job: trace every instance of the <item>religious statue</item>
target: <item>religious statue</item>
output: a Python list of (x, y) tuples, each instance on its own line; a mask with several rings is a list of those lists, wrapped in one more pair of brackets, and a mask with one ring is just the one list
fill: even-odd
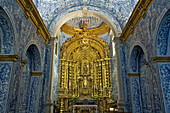
[(85, 63), (84, 62), (83, 70), (83, 74), (87, 74), (88, 69), (88, 65)]
[(84, 86), (87, 87), (87, 80), (85, 76), (84, 81)]

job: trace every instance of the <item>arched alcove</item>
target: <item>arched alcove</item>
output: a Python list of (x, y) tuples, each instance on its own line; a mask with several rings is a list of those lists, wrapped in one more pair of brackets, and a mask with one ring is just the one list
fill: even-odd
[[(170, 8), (165, 14), (162, 19), (159, 25), (156, 37), (156, 41), (155, 45), (156, 51), (156, 57), (155, 57), (158, 63), (157, 63), (159, 71), (159, 76), (158, 76), (160, 79), (162, 92), (164, 105), (165, 109), (165, 112), (168, 112), (170, 108), (170, 100), (168, 99), (170, 94), (169, 92), (170, 88), (169, 90), (170, 82), (169, 84), (170, 74), (170, 63), (168, 59), (170, 58)], [(162, 60), (163, 58), (164, 60), (164, 61)]]
[[(5, 56), (9, 55), (13, 55), (14, 53), (14, 37), (15, 39), (12, 23), (8, 15), (4, 9), (0, 6), (0, 55), (7, 57)], [(10, 92), (11, 86), (10, 88), (11, 79), (13, 79), (13, 62), (11, 61), (4, 62), (3, 60), (1, 61), (0, 62), (0, 86), (2, 87), (0, 93), (1, 91), (0, 95), (1, 99), (0, 100), (0, 108), (1, 112), (6, 112), (8, 108), (7, 108), (9, 104), (9, 95), (11, 95)]]
[(130, 58), (130, 70), (128, 71), (132, 72), (129, 74), (131, 84), (131, 88), (132, 104), (132, 112), (140, 112), (138, 113), (147, 112), (151, 112), (151, 104), (152, 104), (150, 100), (151, 96), (150, 91), (150, 80), (149, 76), (148, 69), (144, 64), (146, 61), (146, 56), (142, 48), (138, 45), (137, 45), (133, 47)]
[(13, 54), (14, 52), (14, 36), (15, 38), (13, 28), (10, 20), (8, 16), (5, 11), (4, 11), (2, 7), (0, 7), (0, 54)]
[(31, 44), (27, 51), (26, 56), (28, 53), (28, 58), (31, 54), (31, 62), (32, 68), (31, 66), (32, 71), (41, 71), (41, 63), (40, 54), (38, 49), (36, 45), (32, 44), (32, 46)]
[(156, 43), (156, 55), (159, 56), (170, 56), (170, 37), (169, 39), (170, 35), (170, 8), (166, 13), (162, 19), (160, 25), (159, 23), (159, 27), (157, 33), (156, 40), (157, 38)]
[(19, 110), (21, 111), (28, 112), (36, 112), (39, 99), (38, 101), (38, 98), (39, 94), (38, 93), (40, 89), (38, 87), (40, 81), (39, 80), (39, 76), (34, 75), (36, 74), (36, 73), (41, 71), (41, 59), (39, 51), (36, 45), (35, 44), (31, 44), (28, 48), (25, 53), (25, 59), (27, 62), (25, 66), (23, 68), (23, 73), (21, 78), (20, 99), (21, 99), (19, 105), (20, 103), (20, 107), (21, 106)]

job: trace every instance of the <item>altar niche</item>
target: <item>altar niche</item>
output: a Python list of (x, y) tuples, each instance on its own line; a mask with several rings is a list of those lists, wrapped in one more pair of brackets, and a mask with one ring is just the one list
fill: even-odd
[(88, 74), (89, 72), (89, 63), (85, 62), (83, 62), (81, 67), (83, 68), (82, 72), (84, 72), (81, 74)]
[[(90, 111), (91, 113), (96, 112), (96, 110), (101, 113), (109, 111), (109, 107), (107, 103), (112, 98), (110, 94), (112, 94), (111, 78), (110, 55), (110, 51), (107, 43), (103, 42), (105, 41), (99, 37), (97, 33), (107, 33), (102, 30), (103, 26), (93, 29), (78, 29), (74, 28), (74, 29), (67, 25), (63, 25), (62, 29), (61, 27), (62, 32), (66, 32), (67, 34), (68, 30), (70, 30), (69, 34), (73, 33), (73, 37), (68, 40), (63, 44), (60, 56), (60, 80), (59, 87), (59, 105), (60, 113), (67, 112), (72, 112), (75, 107), (74, 112), (87, 111), (91, 110)], [(108, 29), (104, 27), (104, 31)], [(80, 107), (82, 105), (88, 107)], [(79, 105), (79, 108), (75, 106)], [(107, 27), (106, 23), (104, 25)], [(93, 107), (96, 106), (95, 108)]]

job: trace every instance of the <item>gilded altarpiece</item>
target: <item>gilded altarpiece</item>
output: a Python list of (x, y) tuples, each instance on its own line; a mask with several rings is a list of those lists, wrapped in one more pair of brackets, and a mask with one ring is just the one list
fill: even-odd
[[(101, 113), (106, 112), (110, 109), (107, 103), (111, 100), (112, 91), (111, 78), (110, 53), (110, 51), (107, 43), (105, 43), (103, 39), (99, 38), (98, 36), (105, 33), (109, 31), (109, 26), (105, 24), (98, 28), (92, 29), (87, 29), (86, 23), (83, 23), (83, 29), (78, 29), (70, 27), (68, 24), (64, 24), (61, 28), (62, 31), (68, 34), (74, 36), (68, 40), (63, 44), (61, 52), (60, 71), (59, 95), (59, 104), (60, 112), (72, 112), (73, 110), (73, 106), (76, 105), (97, 105), (97, 110)], [(85, 108), (87, 107), (80, 107), (75, 109), (76, 112), (88, 112), (92, 113), (96, 111), (96, 108), (91, 107)]]

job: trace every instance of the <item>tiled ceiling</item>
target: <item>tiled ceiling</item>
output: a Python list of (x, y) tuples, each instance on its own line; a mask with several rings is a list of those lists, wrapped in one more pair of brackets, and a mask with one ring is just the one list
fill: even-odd
[[(54, 20), (56, 18), (63, 14), (62, 13), (67, 11), (72, 8), (75, 8), (74, 11), (79, 10), (81, 10), (81, 8), (76, 8), (79, 7), (89, 7), (93, 9), (99, 9), (107, 13), (113, 17), (119, 24), (122, 30), (124, 28), (134, 8), (138, 1), (139, 0), (33, 0), (33, 1), (41, 16), (48, 30), (50, 27), (50, 26)], [(77, 25), (72, 25), (75, 26)], [(77, 24), (76, 22), (75, 24)]]

